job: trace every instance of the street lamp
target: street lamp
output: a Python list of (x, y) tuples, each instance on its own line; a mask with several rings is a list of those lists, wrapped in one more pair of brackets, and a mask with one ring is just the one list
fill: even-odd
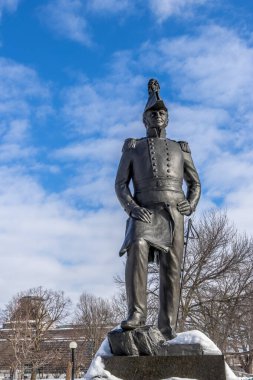
[(71, 350), (71, 355), (72, 353), (71, 357), (72, 371), (71, 380), (74, 380), (75, 374), (75, 350), (77, 347), (77, 343), (75, 341), (71, 341), (69, 345), (69, 347)]

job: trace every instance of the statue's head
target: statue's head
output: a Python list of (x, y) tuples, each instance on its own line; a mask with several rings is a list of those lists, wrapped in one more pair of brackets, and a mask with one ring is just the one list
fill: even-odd
[(154, 128), (164, 129), (167, 127), (169, 119), (168, 118), (168, 111), (162, 108), (158, 109), (151, 109), (144, 112), (143, 117), (143, 122), (145, 126), (147, 129)]
[(165, 129), (168, 124), (168, 112), (167, 108), (164, 103), (159, 94), (160, 86), (157, 80), (151, 78), (148, 83), (148, 90), (149, 96), (143, 115), (143, 121), (146, 128), (149, 129), (155, 128), (159, 130)]

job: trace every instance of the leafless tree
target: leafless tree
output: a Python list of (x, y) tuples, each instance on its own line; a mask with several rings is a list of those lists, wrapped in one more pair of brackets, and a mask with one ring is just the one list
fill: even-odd
[(127, 308), (126, 295), (124, 283), (119, 276), (115, 276), (114, 280), (115, 282), (118, 286), (118, 291), (116, 295), (112, 298), (112, 308), (113, 308), (115, 324), (119, 325), (121, 321), (126, 317), (127, 313)]
[(229, 222), (225, 213), (218, 211), (210, 211), (204, 215), (197, 224), (195, 225), (200, 239), (190, 240), (185, 263), (185, 272), (183, 277), (182, 286), (183, 287), (179, 323), (180, 329), (190, 329), (197, 328), (207, 333), (212, 340), (219, 346), (222, 351), (229, 350), (236, 335), (242, 331), (241, 324), (243, 315), (248, 315), (248, 308), (243, 306), (248, 297), (252, 288), (253, 274), (253, 264), (252, 255), (253, 247), (252, 240), (244, 235), (240, 235), (233, 226)]
[(81, 295), (75, 311), (75, 322), (78, 326), (82, 326), (83, 332), (83, 336), (84, 342), (86, 346), (86, 351), (88, 351), (91, 358), (95, 354), (99, 347), (102, 341), (105, 337), (108, 330), (112, 328), (115, 324), (115, 314), (113, 308), (112, 301), (83, 292)]
[(8, 339), (13, 351), (14, 360), (13, 367), (19, 370), (21, 376), (24, 372), (25, 365), (31, 367), (32, 380), (36, 378), (37, 369), (55, 360), (59, 359), (59, 351), (49, 346), (47, 332), (68, 315), (68, 309), (70, 305), (70, 300), (64, 296), (63, 291), (55, 291), (46, 289), (38, 287), (16, 294), (1, 313), (3, 322), (9, 325), (10, 331), (8, 335)]
[(236, 319), (235, 328), (233, 332), (233, 339), (230, 340), (230, 344), (233, 352), (238, 354), (237, 357), (239, 360), (241, 366), (245, 372), (253, 374), (253, 287), (250, 287), (244, 297), (240, 300), (238, 310), (240, 311), (239, 318)]
[[(194, 239), (189, 239), (185, 260), (184, 273), (182, 279), (182, 293), (180, 305), (178, 325), (179, 331), (197, 329), (207, 334), (219, 347), (223, 352), (231, 350), (249, 350), (253, 348), (252, 336), (253, 326), (252, 300), (253, 278), (253, 241), (245, 235), (241, 235), (229, 221), (225, 212), (218, 210), (207, 211), (199, 220), (194, 221), (195, 233)], [(153, 324), (156, 319), (159, 305), (159, 268), (156, 264), (152, 264), (149, 269), (148, 288), (148, 321)], [(115, 280), (120, 287), (122, 294), (124, 294), (124, 281), (118, 276)], [(124, 302), (124, 297), (121, 295), (117, 303)], [(251, 359), (248, 359), (248, 367)]]

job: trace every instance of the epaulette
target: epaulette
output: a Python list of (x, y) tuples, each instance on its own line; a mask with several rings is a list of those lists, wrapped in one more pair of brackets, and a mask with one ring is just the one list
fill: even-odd
[(182, 141), (178, 141), (179, 144), (183, 152), (190, 153), (191, 153), (191, 152), (188, 142)]
[(123, 152), (130, 149), (134, 149), (136, 146), (137, 139), (133, 138), (130, 138), (126, 139), (123, 146), (122, 151)]

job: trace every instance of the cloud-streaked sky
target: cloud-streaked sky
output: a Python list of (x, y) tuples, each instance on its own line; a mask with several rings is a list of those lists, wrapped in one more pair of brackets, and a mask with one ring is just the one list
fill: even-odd
[(238, 1), (174, 0), (55, 0), (30, 2), (26, 0), (1, 0), (0, 5), (0, 193), (0, 248), (1, 252), (0, 307), (16, 292), (39, 285), (64, 290), (75, 301), (83, 290), (102, 296), (112, 296), (116, 291), (112, 276), (123, 272), (123, 260), (117, 256), (124, 234), (126, 217), (114, 194), (114, 180), (124, 138), (143, 136), (142, 114), (147, 98), (147, 82), (150, 77), (158, 78), (161, 86), (161, 94), (168, 105), (170, 116), (168, 135), (171, 139), (188, 141), (203, 184), (203, 193), (197, 214), (211, 207), (226, 208), (230, 218), (240, 231), (253, 234), (253, 31), (253, 5), (251, 0)]

